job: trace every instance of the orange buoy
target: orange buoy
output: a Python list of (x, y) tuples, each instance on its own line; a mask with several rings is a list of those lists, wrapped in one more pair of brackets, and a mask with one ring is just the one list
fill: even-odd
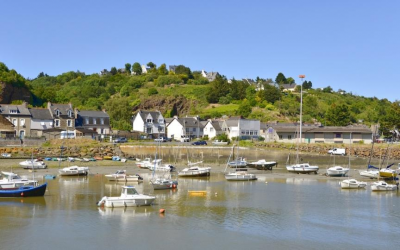
[(22, 191), (21, 196), (24, 196), (24, 193)]
[(160, 214), (164, 214), (165, 213), (165, 209), (160, 209), (159, 212)]

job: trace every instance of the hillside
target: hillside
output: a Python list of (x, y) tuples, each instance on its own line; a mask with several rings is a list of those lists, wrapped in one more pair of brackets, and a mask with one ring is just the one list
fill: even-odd
[[(224, 76), (217, 76), (211, 83), (198, 72), (193, 72), (188, 68), (181, 65), (177, 67), (175, 73), (167, 71), (164, 64), (157, 68), (154, 64), (147, 73), (132, 75), (113, 68), (110, 72), (106, 71), (103, 75), (98, 74), (88, 75), (82, 72), (67, 72), (57, 76), (51, 76), (41, 73), (36, 79), (26, 80), (14, 70), (9, 70), (5, 65), (1, 63), (0, 72), (1, 103), (9, 103), (24, 100), (35, 106), (43, 106), (49, 101), (55, 103), (72, 103), (77, 109), (97, 110), (106, 109), (111, 118), (113, 128), (129, 130), (131, 117), (138, 109), (153, 110), (160, 110), (165, 117), (194, 115), (199, 115), (202, 119), (238, 115), (252, 119), (258, 119), (264, 122), (272, 121), (289, 122), (295, 122), (299, 120), (300, 105), (300, 94), (298, 90), (291, 92), (282, 92), (282, 86), (271, 86), (272, 79), (259, 79), (253, 84), (243, 81), (234, 80), (228, 81)], [(324, 125), (344, 126), (349, 124), (362, 123), (367, 125), (380, 123), (383, 132), (389, 135), (392, 128), (400, 126), (400, 113), (397, 103), (392, 103), (385, 99), (369, 98), (354, 95), (343, 90), (336, 92), (329, 86), (323, 89), (313, 89), (309, 81), (307, 85), (303, 84), (303, 122), (319, 122)]]

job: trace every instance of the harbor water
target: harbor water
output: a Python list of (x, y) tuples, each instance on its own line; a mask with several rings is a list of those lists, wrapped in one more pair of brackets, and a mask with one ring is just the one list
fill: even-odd
[[(101, 208), (96, 206), (96, 202), (103, 196), (119, 196), (123, 184), (110, 183), (101, 174), (92, 174), (86, 177), (58, 177), (53, 180), (47, 180), (49, 185), (45, 196), (37, 198), (0, 199), (0, 235), (1, 249), (148, 249), (304, 249), (396, 249), (400, 243), (400, 196), (398, 191), (377, 193), (371, 192), (370, 188), (359, 190), (340, 190), (337, 180), (333, 178), (327, 179), (313, 178), (306, 175), (290, 175), (277, 178), (272, 178), (266, 174), (260, 174), (258, 181), (246, 182), (227, 182), (222, 173), (215, 173), (207, 178), (180, 178), (178, 189), (154, 191), (148, 182), (150, 174), (144, 174), (145, 182), (135, 185), (140, 193), (153, 194), (157, 197), (155, 204), (148, 207), (124, 208)], [(206, 195), (189, 195), (189, 190), (199, 190), (206, 191)], [(159, 213), (159, 209), (166, 209), (164, 214)]]

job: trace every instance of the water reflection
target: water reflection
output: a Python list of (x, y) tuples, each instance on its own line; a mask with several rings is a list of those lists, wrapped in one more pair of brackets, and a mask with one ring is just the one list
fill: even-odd
[(151, 215), (151, 213), (153, 213), (155, 209), (152, 207), (135, 207), (115, 208), (111, 208), (99, 207), (98, 210), (99, 214), (104, 217), (119, 217), (123, 218), (126, 217), (147, 217)]

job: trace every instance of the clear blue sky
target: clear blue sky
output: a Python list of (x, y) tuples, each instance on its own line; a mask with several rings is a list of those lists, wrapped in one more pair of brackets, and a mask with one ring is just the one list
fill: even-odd
[(313, 84), (313, 88), (331, 86), (335, 91), (342, 89), (354, 94), (393, 101), (399, 99), (397, 85), (400, 78), (400, 1), (350, 0), (323, 1), (319, 0), (284, 0), (280, 1), (256, 0), (239, 1), (235, 0), (219, 0), (133, 1), (125, 0), (103, 1), (49, 1), (6, 0), (0, 2), (1, 15), (0, 60), (26, 77), (34, 78), (42, 71), (50, 75), (79, 70), (89, 74), (113, 67), (123, 68), (126, 62), (146, 64), (151, 61), (156, 64), (177, 65), (182, 64), (194, 70), (216, 71), (230, 78), (275, 78), (280, 71), (287, 77), (293, 77), (299, 83), (298, 74), (304, 74)]

